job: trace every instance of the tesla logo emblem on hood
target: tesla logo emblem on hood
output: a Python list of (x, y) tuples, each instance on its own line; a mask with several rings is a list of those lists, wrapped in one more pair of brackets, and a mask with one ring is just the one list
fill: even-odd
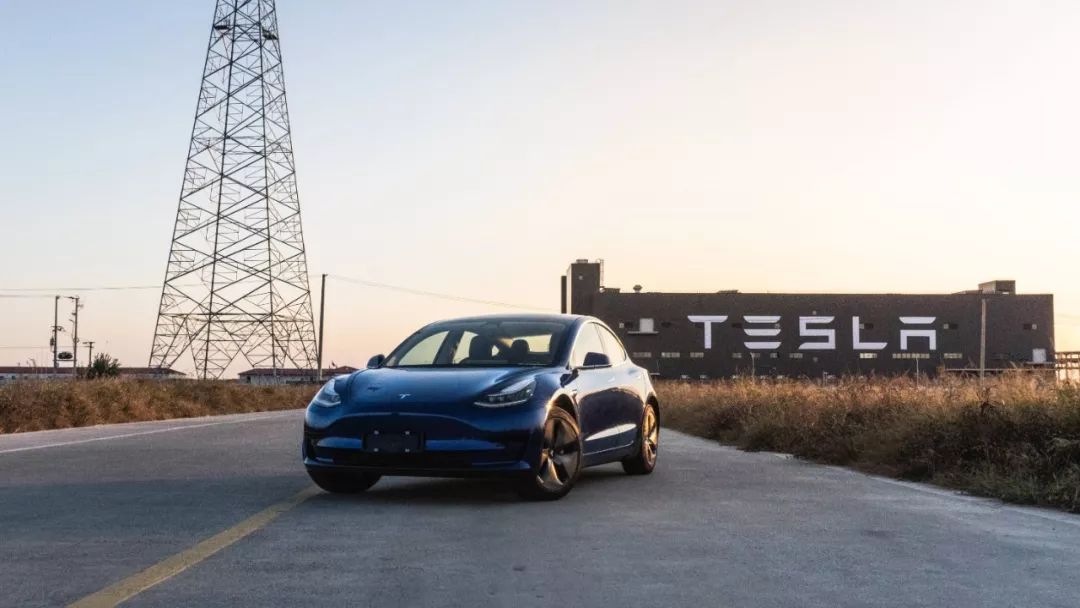
[(406, 393), (404, 394), (399, 394), (399, 399), (403, 400), (409, 397), (411, 394)]

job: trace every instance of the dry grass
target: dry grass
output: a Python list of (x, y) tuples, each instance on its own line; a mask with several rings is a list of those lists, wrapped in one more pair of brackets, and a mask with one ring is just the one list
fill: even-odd
[(665, 426), (735, 445), (744, 449), (784, 452), (818, 462), (844, 465), (879, 474), (929, 482), (1011, 502), (1051, 506), (1080, 513), (1080, 389), (1074, 385), (1059, 385), (1046, 379), (1013, 377), (988, 380), (982, 389), (976, 380), (950, 378), (917, 384), (911, 379), (850, 378), (825, 386), (813, 382), (732, 380), (709, 383), (666, 382), (658, 386)]
[(220, 381), (146, 381), (123, 379), (101, 379), (78, 381), (22, 381), (0, 385), (0, 433), (20, 432), (114, 423), (290, 409), (304, 407), (318, 388), (314, 386), (288, 386), (260, 387)]

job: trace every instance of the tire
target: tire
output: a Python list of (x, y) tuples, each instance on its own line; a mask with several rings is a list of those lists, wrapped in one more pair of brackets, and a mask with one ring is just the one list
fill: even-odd
[(378, 482), (381, 476), (373, 473), (353, 473), (338, 471), (308, 469), (308, 474), (316, 485), (327, 492), (345, 494), (352, 494), (364, 492)]
[(544, 501), (560, 499), (571, 491), (579, 476), (582, 468), (582, 440), (579, 427), (573, 417), (561, 408), (553, 407), (549, 413), (544, 425), (540, 459), (537, 470), (517, 482), (515, 488), (519, 495), (527, 500)]
[(625, 473), (633, 475), (644, 475), (652, 473), (656, 464), (659, 441), (659, 420), (656, 407), (651, 403), (647, 403), (639, 429), (638, 450), (633, 456), (628, 457), (621, 462)]

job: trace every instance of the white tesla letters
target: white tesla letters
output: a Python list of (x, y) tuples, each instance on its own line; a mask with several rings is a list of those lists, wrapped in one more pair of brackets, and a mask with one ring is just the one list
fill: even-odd
[[(835, 316), (799, 316), (799, 337), (804, 339), (797, 348), (802, 351), (828, 351), (837, 349), (837, 333), (834, 325)], [(780, 315), (745, 315), (743, 331), (748, 339), (742, 343), (749, 350), (775, 350), (781, 347)], [(937, 317), (919, 316), (900, 316), (900, 322), (904, 326), (899, 332), (900, 351), (908, 351), (912, 341), (925, 339), (929, 351), (937, 350), (937, 330), (932, 326)], [(882, 351), (888, 346), (888, 342), (869, 342), (862, 339), (863, 326), (859, 316), (853, 316), (851, 320), (852, 334), (852, 349), (858, 351)], [(693, 323), (703, 325), (705, 350), (713, 349), (713, 334), (714, 324), (722, 323), (729, 319), (728, 315), (689, 315), (688, 319)]]
[[(750, 324), (755, 324), (766, 325), (769, 327), (757, 328), (744, 328), (745, 334), (750, 337), (777, 337), (780, 333), (779, 321), (781, 317), (778, 315), (771, 315), (767, 316), (744, 316), (745, 323)], [(774, 350), (780, 347), (781, 341), (745, 341), (746, 348), (753, 350)]]
[(704, 349), (712, 349), (712, 327), (713, 323), (721, 323), (727, 320), (728, 316), (724, 315), (689, 315), (689, 320), (694, 323), (702, 323), (704, 326)]
[(859, 316), (853, 316), (852, 321), (853, 350), (884, 350), (887, 346), (887, 342), (862, 342), (861, 335), (862, 324)]
[[(924, 327), (917, 329), (902, 329), (900, 333), (901, 351), (908, 351), (909, 338), (927, 338), (929, 342), (929, 350), (932, 351), (936, 350), (936, 330), (931, 327)], [(935, 321), (936, 317), (900, 317), (901, 323), (907, 325), (914, 325), (929, 326)]]

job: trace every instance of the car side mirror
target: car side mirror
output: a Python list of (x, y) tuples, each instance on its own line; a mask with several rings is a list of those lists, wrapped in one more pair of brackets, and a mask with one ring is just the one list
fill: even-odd
[(589, 352), (585, 356), (582, 368), (594, 368), (607, 367), (611, 365), (610, 359), (605, 353)]
[(385, 356), (381, 354), (372, 357), (368, 360), (367, 365), (367, 369), (372, 369), (380, 367), (385, 361)]

